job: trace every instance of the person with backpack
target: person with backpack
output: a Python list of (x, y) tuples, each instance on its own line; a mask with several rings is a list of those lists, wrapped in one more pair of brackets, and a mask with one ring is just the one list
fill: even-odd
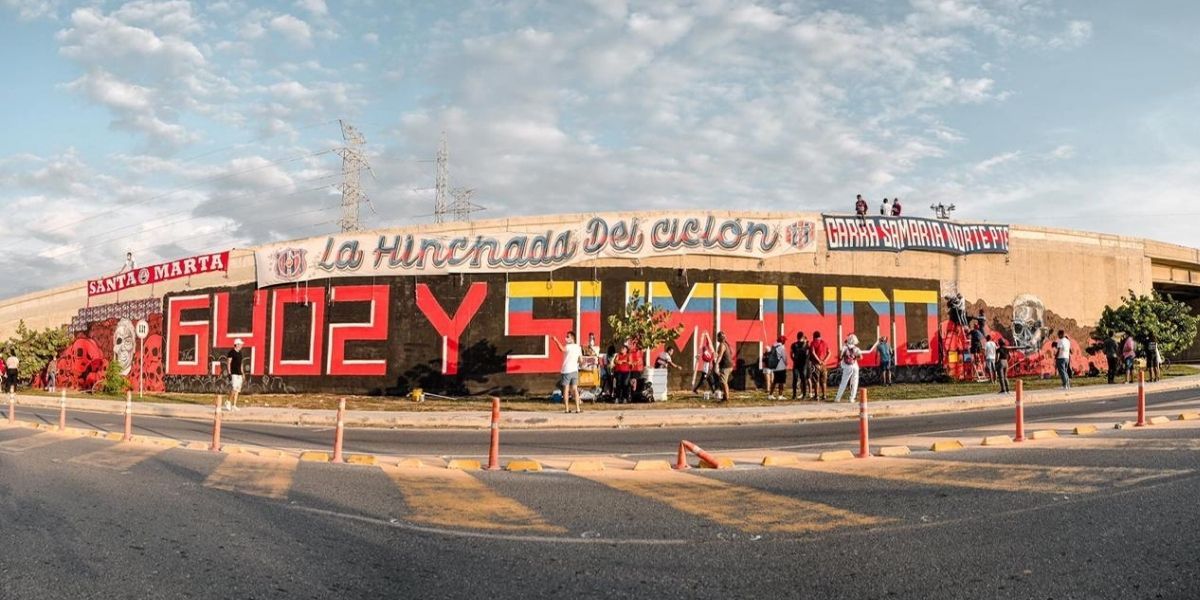
[(706, 392), (706, 400), (709, 393), (716, 392), (716, 383), (713, 377), (714, 365), (714, 352), (711, 341), (707, 333), (705, 331), (701, 336), (699, 354), (699, 359), (697, 362), (694, 385), (692, 391), (693, 394), (697, 394), (701, 386), (707, 384), (710, 392)]
[(806, 400), (809, 395), (809, 384), (811, 377), (809, 365), (810, 353), (809, 344), (803, 331), (797, 333), (796, 341), (792, 343), (790, 349), (792, 368), (792, 400), (796, 400), (798, 386), (800, 391), (799, 400)]
[[(844, 392), (849, 386), (850, 394), (847, 402), (854, 403), (857, 396), (859, 383), (859, 362), (864, 353), (858, 346), (859, 340), (855, 334), (850, 334), (846, 339), (840, 353), (839, 366), (841, 373), (841, 378), (838, 391), (835, 397), (834, 403), (840, 402)], [(875, 351), (879, 340), (864, 352), (870, 353)]]
[(769, 350), (765, 363), (766, 368), (771, 371), (768, 388), (768, 399), (784, 399), (783, 393), (787, 378), (788, 363), (787, 359), (786, 336), (779, 336)]

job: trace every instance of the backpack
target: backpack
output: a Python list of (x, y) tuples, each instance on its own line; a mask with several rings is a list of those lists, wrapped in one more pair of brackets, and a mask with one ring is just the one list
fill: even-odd
[(854, 351), (853, 347), (848, 346), (843, 349), (841, 357), (841, 362), (844, 364), (849, 365), (857, 363), (858, 356)]
[(775, 348), (771, 348), (764, 356), (764, 363), (767, 370), (775, 370), (779, 364), (779, 356)]
[(709, 363), (713, 361), (714, 357), (712, 349), (708, 347), (704, 347), (701, 353), (701, 358), (702, 362)]

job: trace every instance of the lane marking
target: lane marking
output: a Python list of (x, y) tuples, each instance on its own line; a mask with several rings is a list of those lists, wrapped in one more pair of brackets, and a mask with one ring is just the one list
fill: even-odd
[(424, 525), (494, 531), (521, 531), (551, 533), (565, 533), (567, 529), (549, 523), (540, 515), (520, 502), (496, 492), (468, 472), (450, 469), (401, 469), (390, 467), (381, 467), (401, 492), (410, 511), (407, 520)]
[(109, 447), (72, 458), (70, 462), (119, 471), (125, 471), (148, 459), (158, 455), (166, 450), (166, 448), (138, 444), (120, 443)]
[(285, 499), (292, 485), (299, 460), (291, 457), (277, 458), (264, 458), (249, 454), (232, 454), (226, 456), (219, 466), (207, 477), (203, 485), (210, 488), (258, 496), (273, 499)]
[(902, 458), (893, 459), (880, 458), (865, 462), (840, 463), (836, 465), (817, 463), (806, 463), (785, 467), (834, 474), (938, 486), (961, 487), (999, 491), (1056, 494), (1081, 494), (1097, 492), (1105, 486), (1124, 487), (1150, 480), (1184, 474), (1191, 471), (1118, 467), (1066, 467), (1020, 464), (1001, 464)]
[(52, 433), (36, 433), (31, 435), (2, 442), (0, 442), (0, 450), (8, 452), (21, 452), (54, 444), (59, 442), (77, 439), (76, 437), (60, 435)]
[(862, 527), (878, 525), (894, 521), (894, 519), (864, 515), (824, 504), (775, 494), (702, 476), (678, 472), (628, 471), (603, 471), (577, 475), (620, 491), (662, 503), (676, 510), (749, 533), (814, 533), (845, 527)]

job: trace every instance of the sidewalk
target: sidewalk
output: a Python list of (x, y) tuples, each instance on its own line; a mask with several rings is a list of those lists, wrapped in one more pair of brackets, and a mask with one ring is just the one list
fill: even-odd
[[(858, 403), (804, 403), (773, 406), (752, 407), (616, 411), (585, 411), (581, 414), (567, 414), (553, 408), (543, 412), (501, 412), (501, 427), (509, 429), (590, 429), (652, 427), (687, 427), (765, 424), (858, 418)], [(372, 411), (347, 411), (345, 425), (355, 427), (438, 429), (487, 429), (491, 413), (484, 411), (436, 412)], [(872, 417), (916, 415), (1014, 406), (1015, 395), (990, 394), (870, 403)], [(334, 426), (337, 411), (248, 407), (235, 412), (223, 412), (222, 421), (313, 426)], [(1043, 390), (1025, 393), (1026, 405), (1122, 397), (1134, 400), (1137, 386), (1116, 384), (1088, 386), (1069, 391)], [(195, 405), (134, 402), (134, 415), (169, 417), (208, 421), (212, 418), (214, 408)], [(68, 410), (114, 413), (124, 413), (124, 401), (72, 397), (68, 402)], [(1200, 388), (1200, 374), (1146, 384), (1147, 393)], [(16, 395), (18, 406), (58, 409), (60, 401), (54, 397)]]

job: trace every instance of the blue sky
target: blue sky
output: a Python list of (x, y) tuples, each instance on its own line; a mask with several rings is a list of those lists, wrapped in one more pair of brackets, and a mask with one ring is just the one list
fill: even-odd
[(442, 130), (450, 142), (452, 184), (473, 189), (483, 217), (554, 212), (684, 207), (843, 211), (857, 192), (877, 201), (899, 195), (915, 215), (934, 202), (955, 202), (959, 217), (1124, 233), (1195, 245), (1193, 195), (1200, 183), (1200, 84), (1196, 2), (1056, 2), (1049, 0), (861, 0), (850, 2), (716, 0), (432, 1), (313, 0), (254, 2), (0, 0), (0, 129), (0, 231), (17, 266), (0, 296), (94, 276), (119, 268), (127, 248), (144, 264), (210, 250), (320, 234), (337, 228), (340, 118), (364, 132), (376, 177), (365, 180), (373, 206), (363, 210), (367, 227), (427, 222), (432, 207), (433, 157)]

